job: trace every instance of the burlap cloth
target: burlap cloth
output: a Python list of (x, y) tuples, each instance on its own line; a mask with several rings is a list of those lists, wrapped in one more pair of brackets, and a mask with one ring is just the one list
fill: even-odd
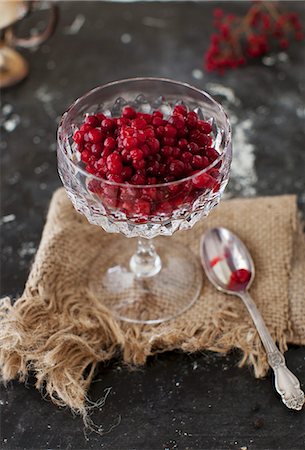
[[(39, 249), (22, 296), (13, 306), (8, 298), (2, 300), (0, 306), (0, 367), (2, 379), (6, 381), (16, 378), (24, 382), (30, 370), (35, 372), (38, 389), (44, 389), (55, 403), (68, 406), (81, 413), (85, 413), (86, 394), (97, 364), (121, 353), (123, 361), (130, 364), (144, 364), (148, 355), (178, 348), (190, 353), (206, 349), (223, 353), (230, 351), (234, 347), (240, 349), (242, 354), (241, 364), (252, 364), (256, 378), (265, 375), (268, 367), (265, 353), (253, 324), (245, 308), (239, 299), (219, 293), (204, 279), (202, 295), (193, 307), (177, 319), (153, 326), (133, 325), (116, 321), (108, 310), (93, 296), (88, 287), (88, 275), (95, 252), (112, 239), (121, 239), (116, 235), (108, 235), (99, 228), (87, 223), (86, 219), (74, 210), (63, 189), (59, 189), (53, 196)], [(222, 225), (231, 229), (245, 242), (253, 256), (256, 267), (256, 276), (251, 292), (273, 337), (278, 343), (281, 350), (285, 351), (288, 343), (305, 344), (305, 244), (298, 217), (295, 196), (281, 196), (251, 199), (239, 199), (224, 201), (212, 211), (209, 217), (196, 225), (191, 231), (179, 232), (172, 238), (181, 242), (197, 254), (201, 234), (209, 227)]]

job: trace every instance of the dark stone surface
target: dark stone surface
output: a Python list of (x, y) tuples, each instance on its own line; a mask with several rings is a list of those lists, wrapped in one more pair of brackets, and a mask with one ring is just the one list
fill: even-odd
[[(304, 171), (305, 167), (304, 98), (304, 43), (294, 43), (289, 51), (265, 60), (265, 64), (255, 63), (222, 76), (192, 71), (202, 68), (202, 59), (211, 31), (211, 12), (216, 3), (147, 3), (115, 4), (99, 2), (60, 2), (61, 18), (55, 36), (35, 51), (23, 51), (30, 63), (31, 73), (26, 81), (2, 94), (1, 171), (2, 188), (1, 193), (2, 213), (1, 294), (17, 297), (22, 291), (41, 232), (52, 193), (60, 184), (56, 171), (55, 136), (57, 119), (74, 99), (95, 86), (116, 79), (140, 75), (164, 76), (186, 81), (206, 89), (219, 98), (230, 113), (235, 134), (235, 165), (227, 193), (236, 196), (297, 193), (301, 210), (305, 213)], [(15, 382), (1, 388), (0, 449), (95, 449), (102, 448), (114, 450), (197, 449), (283, 449), (300, 450), (305, 448), (305, 412), (298, 413), (287, 410), (274, 392), (271, 376), (257, 381), (248, 369), (237, 369), (238, 354), (223, 357), (209, 353), (188, 356), (180, 353), (168, 353), (151, 359), (144, 369), (130, 372), (118, 362), (102, 367), (90, 392), (91, 399), (97, 400), (111, 387), (105, 406), (93, 416), (96, 423), (102, 424), (108, 433), (102, 437), (93, 433), (85, 439), (82, 420), (42, 399), (34, 387), (34, 379), (30, 379), (26, 387)], [(305, 348), (291, 347), (286, 355), (288, 364), (304, 384)], [(298, 11), (304, 23), (305, 11), (304, 2), (288, 2), (281, 5)], [(236, 12), (245, 11), (246, 2), (226, 2), (226, 9)], [(77, 34), (71, 34), (71, 25), (76, 17), (86, 20)], [(27, 23), (31, 28), (35, 22), (30, 19)], [(20, 32), (27, 25), (21, 23)]]

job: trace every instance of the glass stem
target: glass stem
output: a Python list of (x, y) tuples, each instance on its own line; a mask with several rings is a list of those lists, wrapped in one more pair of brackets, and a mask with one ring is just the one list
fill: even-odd
[(161, 260), (155, 249), (155, 247), (152, 242), (152, 240), (146, 239), (138, 239), (137, 249), (135, 254), (131, 257), (130, 264), (130, 268), (137, 278), (144, 278), (151, 277), (157, 274), (161, 269), (162, 265)]

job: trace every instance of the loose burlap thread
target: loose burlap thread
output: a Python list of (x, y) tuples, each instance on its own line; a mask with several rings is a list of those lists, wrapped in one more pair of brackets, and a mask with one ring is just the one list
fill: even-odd
[[(6, 382), (16, 378), (22, 382), (26, 380), (30, 370), (36, 374), (36, 388), (45, 390), (55, 404), (70, 406), (75, 411), (86, 414), (86, 394), (98, 363), (109, 360), (120, 353), (125, 363), (135, 365), (144, 364), (148, 356), (160, 352), (177, 349), (189, 352), (209, 350), (225, 354), (234, 348), (240, 349), (242, 356), (240, 365), (248, 364), (253, 366), (255, 377), (263, 377), (268, 369), (266, 355), (254, 326), (248, 313), (240, 300), (217, 292), (204, 277), (203, 288), (200, 297), (192, 308), (176, 319), (157, 325), (136, 325), (117, 321), (90, 290), (88, 282), (91, 265), (98, 252), (114, 239), (126, 239), (115, 235), (107, 234), (97, 227), (89, 224), (86, 219), (74, 210), (63, 189), (59, 189), (53, 196), (41, 241), (23, 295), (13, 305), (9, 298), (2, 299), (0, 306), (0, 371), (2, 380)], [(273, 337), (277, 342), (281, 351), (286, 351), (288, 343), (305, 345), (305, 300), (304, 296), (305, 270), (305, 244), (297, 211), (295, 196), (280, 196), (249, 199), (236, 199), (224, 201), (212, 211), (209, 217), (199, 223), (191, 230), (177, 233), (171, 238), (184, 244), (198, 256), (200, 236), (210, 227), (221, 226), (229, 228), (243, 240), (252, 254), (256, 267), (256, 277), (251, 289), (251, 293)]]

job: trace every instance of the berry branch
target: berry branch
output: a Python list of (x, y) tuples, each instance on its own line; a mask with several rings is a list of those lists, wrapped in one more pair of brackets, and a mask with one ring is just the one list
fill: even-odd
[(277, 48), (284, 49), (288, 48), (291, 38), (293, 38), (298, 41), (302, 40), (304, 36), (298, 15), (294, 12), (284, 12), (280, 11), (277, 2), (259, 1), (255, 1), (244, 17), (240, 17), (231, 13), (225, 14), (221, 8), (216, 8), (213, 13), (214, 17), (214, 26), (218, 32), (212, 34), (209, 47), (205, 55), (205, 66), (208, 71), (218, 71), (222, 73), (227, 69), (232, 69), (246, 64), (249, 59), (263, 56), (272, 49)]

